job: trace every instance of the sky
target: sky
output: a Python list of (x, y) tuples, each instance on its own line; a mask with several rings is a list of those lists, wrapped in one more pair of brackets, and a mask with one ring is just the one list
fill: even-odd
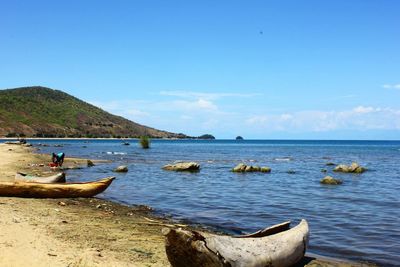
[(299, 1), (163, 1), (159, 0), (105, 1), (96, 0), (42, 1), (5, 0), (0, 2), (0, 85), (1, 89), (39, 85), (61, 90), (110, 112), (151, 127), (194, 136), (209, 133), (218, 138), (230, 139), (240, 135), (248, 139), (400, 139), (400, 0)]

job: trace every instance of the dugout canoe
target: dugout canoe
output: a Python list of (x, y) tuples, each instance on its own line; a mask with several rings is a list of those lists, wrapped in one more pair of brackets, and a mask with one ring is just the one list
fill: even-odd
[(15, 182), (0, 182), (0, 196), (14, 197), (35, 198), (65, 198), (88, 197), (92, 197), (104, 191), (111, 184), (115, 177), (108, 177), (97, 181), (78, 183), (37, 183), (17, 181)]
[(308, 244), (309, 234), (309, 228), (306, 220), (302, 220), (295, 228), (289, 229), (290, 221), (264, 229), (253, 234), (242, 236), (233, 236), (219, 235), (201, 232), (167, 228), (163, 229), (163, 233), (166, 237), (166, 251), (168, 259), (173, 267), (193, 266), (194, 267), (206, 266), (211, 267), (260, 267), (264, 266), (273, 267), (287, 267), (292, 266), (300, 261), (304, 256)]
[(19, 172), (17, 172), (15, 176), (15, 181), (24, 182), (46, 183), (65, 183), (66, 181), (65, 177), (65, 173), (61, 172), (51, 176), (42, 177), (38, 176), (34, 176)]

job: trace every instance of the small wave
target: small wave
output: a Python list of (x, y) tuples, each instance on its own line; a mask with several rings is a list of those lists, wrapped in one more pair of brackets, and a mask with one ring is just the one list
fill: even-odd
[(125, 155), (128, 153), (122, 152), (106, 152), (106, 154), (111, 155)]
[(289, 157), (284, 157), (282, 158), (274, 158), (275, 161), (290, 161), (293, 159)]

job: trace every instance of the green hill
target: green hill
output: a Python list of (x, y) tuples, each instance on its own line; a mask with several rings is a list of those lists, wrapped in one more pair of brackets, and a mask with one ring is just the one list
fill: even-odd
[(138, 137), (144, 135), (155, 138), (185, 138), (185, 135), (172, 133), (155, 129), (138, 124), (122, 117), (113, 115), (101, 109), (76, 98), (61, 91), (43, 87), (36, 86), (34, 87), (25, 87), (13, 89), (0, 90), (0, 136), (7, 137), (21, 136), (30, 137), (114, 137), (118, 138), (123, 137)]

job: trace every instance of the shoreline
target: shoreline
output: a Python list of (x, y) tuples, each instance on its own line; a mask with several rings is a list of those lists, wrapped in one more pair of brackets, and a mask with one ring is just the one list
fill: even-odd
[[(334, 141), (345, 142), (350, 141), (355, 142), (353, 141), (368, 142), (400, 142), (400, 139), (266, 139), (252, 138), (240, 140), (236, 140), (235, 138), (219, 138), (211, 139), (189, 138), (168, 138), (149, 138), (155, 140), (172, 140), (170, 141), (179, 140), (188, 140), (223, 141), (281, 141)], [(53, 137), (19, 137), (21, 138), (15, 137), (0, 137), (0, 141), (3, 140), (7, 141), (12, 140), (24, 139), (28, 141), (31, 140), (81, 140), (85, 141), (104, 140), (118, 140), (122, 141), (129, 140), (140, 140), (140, 138), (133, 138), (129, 137), (123, 138), (101, 137), (97, 138), (77, 137), (67, 137), (63, 138)]]
[[(112, 201), (97, 198), (79, 199), (32, 199), (0, 197), (0, 266), (23, 266), (27, 265), (38, 266), (170, 266), (164, 250), (164, 238), (161, 233), (162, 227), (173, 227), (182, 226), (190, 229), (199, 228), (183, 225), (177, 225), (177, 223), (157, 215), (148, 206), (128, 206)], [(16, 171), (43, 172), (45, 168), (35, 165), (48, 161), (48, 156), (35, 153), (33, 149), (21, 146), (0, 144), (0, 157), (7, 160), (0, 162), (0, 170), (1, 180), (11, 180)], [(330, 258), (312, 254), (308, 254), (298, 266), (374, 266), (370, 264)], [(66, 158), (65, 165), (81, 165), (86, 163), (86, 159)]]

